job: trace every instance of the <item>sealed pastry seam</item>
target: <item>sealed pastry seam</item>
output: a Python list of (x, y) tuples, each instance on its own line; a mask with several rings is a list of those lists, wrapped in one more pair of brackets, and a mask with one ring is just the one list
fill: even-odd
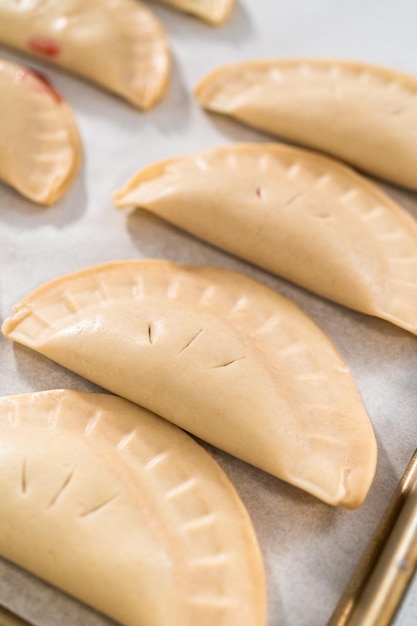
[(229, 16), (235, 1), (233, 0), (160, 0), (161, 2), (179, 10), (192, 14), (200, 18), (213, 25), (219, 25), (225, 22)]
[(78, 0), (62, 0), (58, 5), (51, 1), (38, 0), (29, 4), (0, 3), (0, 42), (28, 54), (32, 54), (94, 82), (124, 98), (136, 107), (145, 110), (149, 109), (163, 96), (167, 86), (170, 67), (170, 57), (166, 36), (162, 26), (150, 10), (137, 0), (91, 0), (87, 4)]
[(417, 81), (415, 77), (387, 68), (349, 61), (305, 59), (285, 59), (281, 60), (241, 62), (214, 70), (197, 85), (195, 93), (202, 106), (212, 111), (229, 115), (244, 123), (299, 144), (318, 149), (340, 158), (369, 173), (412, 189), (417, 189), (414, 165), (417, 158), (417, 116), (415, 104)]
[(167, 262), (150, 260), (107, 263), (57, 279), (33, 292), (15, 308), (15, 316), (6, 320), (2, 329), (5, 336), (31, 348), (115, 393), (149, 409), (204, 440), (305, 490), (329, 503), (355, 508), (365, 499), (375, 471), (376, 445), (372, 427), (348, 368), (332, 344), (310, 319), (293, 304), (273, 291), (242, 275), (217, 268), (189, 267)]
[(30, 200), (42, 204), (52, 204), (61, 198), (73, 182), (79, 168), (82, 153), (81, 142), (71, 108), (55, 90), (46, 78), (34, 71), (5, 60), (0, 60), (0, 178)]
[(250, 519), (234, 488), (215, 461), (186, 434), (169, 423), (122, 399), (107, 395), (57, 390), (0, 399), (0, 462), (2, 467), (0, 487), (3, 514), (0, 521), (0, 554), (4, 556), (127, 626), (142, 624), (184, 626), (241, 624), (264, 626), (266, 622), (265, 582), (261, 555)]
[(228, 146), (182, 158), (156, 163), (137, 173), (113, 196), (117, 208), (141, 207), (209, 242), (325, 297), (362, 312), (385, 319), (413, 333), (417, 333), (417, 225), (411, 216), (375, 185), (340, 163), (316, 153), (279, 144), (233, 144)]

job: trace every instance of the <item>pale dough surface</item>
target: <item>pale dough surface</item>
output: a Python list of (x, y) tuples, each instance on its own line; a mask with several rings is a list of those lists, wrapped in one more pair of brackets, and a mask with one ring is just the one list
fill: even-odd
[(52, 0), (34, 0), (17, 4), (14, 0), (0, 0), (0, 44), (9, 46), (29, 55), (34, 55), (94, 82), (124, 98), (140, 109), (152, 108), (166, 91), (170, 65), (170, 56), (166, 34), (161, 24), (149, 9), (137, 0), (61, 0), (58, 4)]
[[(217, 29), (161, 5), (151, 4), (169, 35), (174, 60), (172, 81), (165, 100), (145, 116), (108, 93), (32, 58), (30, 64), (47, 75), (74, 109), (85, 149), (84, 166), (71, 189), (58, 204), (50, 209), (35, 206), (1, 183), (0, 189), (0, 320), (9, 316), (13, 305), (42, 283), (69, 272), (116, 259), (161, 258), (184, 263), (214, 265), (242, 272), (295, 301), (334, 341), (354, 377), (375, 431), (379, 449), (376, 477), (365, 503), (356, 511), (335, 508), (211, 446), (203, 444), (228, 473), (248, 509), (256, 529), (265, 560), (268, 585), (268, 626), (322, 626), (326, 623), (399, 478), (416, 447), (417, 368), (416, 337), (382, 320), (364, 315), (325, 300), (195, 238), (142, 210), (127, 213), (115, 210), (111, 196), (137, 170), (159, 161), (190, 155), (233, 142), (272, 142), (270, 138), (222, 116), (207, 115), (190, 94), (198, 81), (216, 67), (248, 58), (301, 57), (360, 59), (417, 75), (415, 24), (417, 20), (416, 1), (404, 0), (400, 4), (377, 0), (342, 2), (332, 0), (281, 2), (274, 0), (239, 0), (225, 25)], [(69, 623), (73, 626), (107, 626), (108, 622), (0, 561), (0, 600), (18, 608), (38, 626)], [(91, 391), (98, 387), (38, 354), (0, 338), (0, 394), (5, 395), (62, 387)], [(387, 193), (416, 219), (417, 198), (414, 193), (378, 184)], [(4, 56), (20, 63), (24, 57), (3, 50)]]
[(155, 164), (137, 173), (124, 187), (113, 195), (117, 207), (143, 207), (198, 237), (325, 297), (360, 311), (383, 318), (417, 334), (417, 223), (411, 216), (375, 185), (339, 162), (316, 153), (280, 144), (250, 144), (236, 143), (212, 151)]
[(55, 390), (0, 398), (0, 464), (2, 468), (0, 486), (2, 513), (0, 524), (0, 554), (113, 618), (124, 626), (158, 626), (233, 625), (264, 626), (266, 601), (262, 560), (250, 520), (230, 481), (208, 454), (182, 431), (145, 410), (114, 396), (99, 394), (87, 394), (69, 390)]
[(25, 66), (0, 59), (0, 178), (32, 201), (42, 204), (51, 204), (59, 200), (71, 185), (78, 172), (82, 155), (82, 148), (76, 122), (71, 107), (43, 76), (34, 72)]
[(349, 370), (332, 344), (314, 323), (289, 300), (241, 274), (212, 267), (186, 266), (158, 260), (105, 263), (45, 284), (15, 306), (15, 317), (7, 318), (2, 327), (5, 336), (35, 350), (107, 389), (151, 410), (204, 440), (311, 493), (330, 504), (356, 508), (362, 503), (373, 480), (377, 454), (373, 430)]
[(225, 22), (229, 16), (234, 4), (234, 0), (159, 0), (162, 2), (179, 10), (196, 16), (212, 25), (218, 26)]
[(417, 114), (415, 104), (417, 92), (417, 77), (386, 68), (358, 62), (307, 58), (293, 60), (247, 61), (217, 69), (204, 78), (196, 87), (195, 93), (202, 105), (212, 111), (229, 115), (243, 122), (284, 139), (329, 153), (371, 174), (400, 185), (416, 190), (417, 183), (414, 165), (417, 159)]

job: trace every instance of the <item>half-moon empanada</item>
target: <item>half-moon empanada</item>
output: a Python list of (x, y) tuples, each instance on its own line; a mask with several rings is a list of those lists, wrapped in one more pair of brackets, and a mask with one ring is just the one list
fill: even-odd
[(161, 2), (182, 11), (192, 14), (213, 25), (219, 25), (226, 21), (232, 9), (235, 0), (158, 0)]
[(254, 127), (304, 145), (322, 150), (338, 157), (365, 171), (398, 184), (417, 190), (416, 164), (417, 160), (417, 78), (389, 69), (362, 63), (324, 60), (284, 60), (241, 62), (215, 70), (200, 82), (195, 92), (202, 105), (212, 111), (229, 115)]
[(0, 179), (13, 187), (23, 195), (33, 201), (42, 204), (52, 204), (65, 193), (77, 174), (81, 158), (81, 143), (72, 111), (70, 107), (43, 76), (33, 71), (0, 58)]
[(139, 172), (114, 196), (117, 207), (138, 206), (148, 210), (203, 239), (325, 297), (362, 312), (385, 319), (417, 334), (417, 224), (410, 215), (373, 184), (338, 162), (311, 152), (282, 145), (236, 144), (185, 158), (158, 163)]
[(24, 3), (13, 0), (0, 0), (0, 42), (27, 53), (33, 54), (92, 81), (124, 98), (140, 109), (149, 109), (163, 95), (167, 83), (170, 61), (166, 37), (162, 27), (153, 13), (137, 0), (59, 0), (34, 0)]
[(167, 422), (124, 400), (108, 395), (55, 390), (0, 399), (0, 554), (127, 626), (236, 626), (266, 626), (265, 586), (262, 560), (249, 516), (228, 478), (208, 453), (185, 433)]
[(373, 478), (376, 459), (376, 443), (371, 425), (347, 366), (328, 339), (298, 307), (272, 290), (240, 274), (217, 268), (183, 266), (163, 261), (146, 260), (108, 263), (65, 276), (44, 285), (27, 297), (15, 308), (16, 314), (4, 322), (3, 329), (5, 336), (34, 349), (68, 368), (106, 388), (151, 410), (201, 438), (311, 493), (327, 502), (353, 508), (363, 502)]

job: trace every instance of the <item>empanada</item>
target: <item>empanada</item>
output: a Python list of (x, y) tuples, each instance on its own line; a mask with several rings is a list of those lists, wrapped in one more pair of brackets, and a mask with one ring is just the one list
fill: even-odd
[(169, 70), (170, 61), (166, 37), (162, 27), (153, 13), (137, 0), (58, 0), (33, 0), (29, 2), (17, 2), (13, 0), (0, 0), (0, 42), (27, 53), (33, 54), (92, 81), (124, 98), (140, 109), (150, 109), (165, 92)]
[(51, 204), (58, 200), (67, 190), (76, 176), (81, 159), (81, 143), (71, 108), (53, 88), (45, 77), (33, 71), (0, 58), (0, 179), (13, 187), (23, 195), (33, 201), (42, 204)]
[(355, 62), (305, 59), (242, 62), (216, 69), (200, 82), (195, 92), (201, 104), (209, 110), (229, 115), (252, 126), (297, 143), (322, 150), (340, 158), (369, 173), (413, 189), (417, 189), (416, 163), (417, 159), (417, 78), (386, 68)]
[(192, 14), (213, 25), (219, 25), (226, 21), (232, 9), (235, 0), (158, 0), (161, 2), (184, 12)]
[(24, 299), (15, 309), (15, 316), (4, 321), (2, 330), (6, 337), (30, 347), (104, 387), (151, 410), (201, 438), (311, 493), (329, 503), (354, 508), (363, 501), (373, 479), (376, 459), (376, 443), (371, 425), (347, 366), (328, 339), (299, 308), (272, 290), (240, 274), (218, 268), (181, 266), (167, 261), (144, 260), (107, 263), (65, 276), (44, 285)]
[(188, 157), (158, 163), (139, 172), (114, 197), (117, 207), (137, 206), (144, 208), (203, 239), (325, 297), (362, 312), (385, 319), (413, 333), (417, 333), (417, 225), (414, 219), (376, 186), (351, 170), (335, 161), (312, 152), (276, 144), (237, 144)]
[(136, 405), (109, 395), (56, 390), (0, 398), (0, 554), (127, 626), (236, 626), (266, 626), (266, 600), (263, 565), (255, 534), (247, 512), (228, 478), (206, 451), (181, 430)]

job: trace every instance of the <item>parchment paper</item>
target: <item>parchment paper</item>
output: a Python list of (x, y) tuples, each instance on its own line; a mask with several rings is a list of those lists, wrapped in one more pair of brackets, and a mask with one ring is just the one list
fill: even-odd
[[(417, 338), (393, 326), (334, 305), (198, 241), (140, 210), (130, 214), (114, 210), (110, 194), (139, 168), (154, 161), (209, 148), (233, 141), (263, 141), (267, 138), (230, 120), (215, 118), (201, 111), (191, 95), (192, 86), (208, 71), (221, 64), (237, 60), (289, 56), (347, 58), (378, 63), (417, 75), (416, 0), (291, 0), (240, 0), (228, 24), (217, 30), (196, 20), (152, 4), (169, 32), (174, 59), (173, 77), (167, 98), (153, 111), (144, 115), (102, 90), (33, 60), (29, 63), (46, 73), (75, 109), (85, 149), (84, 167), (75, 185), (58, 205), (45, 209), (32, 204), (7, 187), (0, 184), (0, 320), (9, 315), (13, 304), (43, 282), (64, 273), (109, 260), (145, 257), (160, 257), (193, 264), (212, 264), (241, 271), (293, 299), (327, 332), (345, 358), (358, 385), (376, 432), (380, 450), (376, 479), (365, 503), (357, 512), (332, 508), (292, 487), (213, 448), (206, 446), (232, 479), (253, 518), (265, 559), (269, 594), (269, 626), (320, 626), (326, 623), (399, 478), (417, 444)], [(100, 626), (110, 622), (10, 565), (0, 561), (0, 599), (41, 626)], [(53, 388), (96, 389), (93, 385), (36, 354), (0, 338), (0, 395), (7, 395)], [(417, 218), (417, 195), (385, 186), (386, 190)], [(3, 56), (20, 61), (24, 58), (1, 49)]]

